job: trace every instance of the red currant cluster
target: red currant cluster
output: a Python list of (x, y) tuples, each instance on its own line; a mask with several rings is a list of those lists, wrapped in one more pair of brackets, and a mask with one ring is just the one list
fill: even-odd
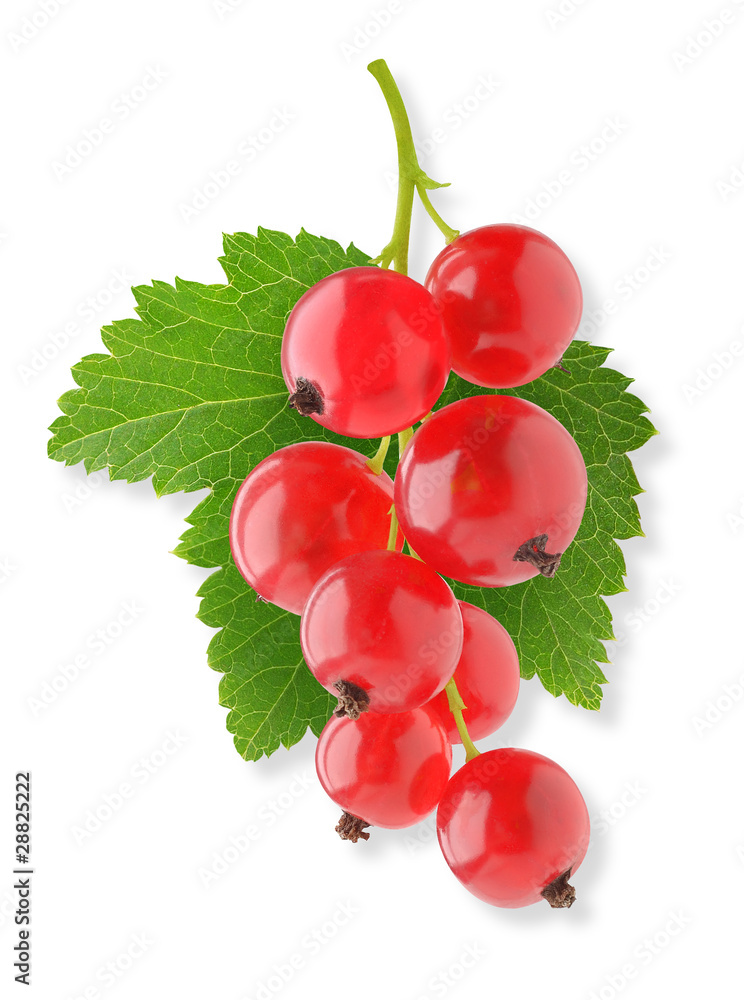
[[(337, 830), (345, 840), (368, 839), (367, 827), (403, 828), (415, 824), (436, 808), (438, 836), (447, 864), (471, 893), (496, 905), (515, 908), (545, 898), (554, 906), (570, 906), (575, 894), (567, 879), (585, 857), (590, 824), (582, 795), (564, 769), (539, 754), (515, 748), (478, 752), (471, 741), (496, 731), (512, 712), (519, 688), (519, 665), (515, 645), (501, 624), (483, 610), (458, 600), (439, 573), (469, 585), (496, 587), (518, 584), (538, 574), (551, 578), (580, 524), (587, 496), (586, 470), (579, 448), (563, 425), (539, 406), (512, 396), (493, 393), (466, 397), (431, 413), (451, 370), (479, 386), (500, 389), (523, 385), (559, 362), (579, 323), (582, 299), (578, 276), (562, 251), (545, 236), (523, 226), (493, 225), (455, 238), (433, 262), (424, 287), (401, 273), (372, 266), (351, 268), (326, 276), (304, 294), (289, 316), (282, 343), (282, 368), (293, 408), (330, 430), (353, 438), (383, 438), (374, 460), (341, 445), (310, 441), (284, 447), (258, 465), (238, 490), (229, 527), (232, 552), (240, 572), (261, 598), (301, 616), (301, 641), (306, 663), (318, 682), (338, 697), (338, 705), (319, 738), (315, 763), (324, 790), (344, 811)], [(402, 454), (394, 484), (382, 468), (390, 435), (398, 433)], [(464, 743), (468, 761), (451, 777), (452, 743)]]

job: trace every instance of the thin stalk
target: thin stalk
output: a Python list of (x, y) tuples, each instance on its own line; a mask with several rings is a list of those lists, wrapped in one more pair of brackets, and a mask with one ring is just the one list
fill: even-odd
[(390, 551), (396, 551), (397, 543), (397, 539), (399, 528), (399, 523), (394, 505), (392, 505), (389, 512), (391, 520), (387, 549)]
[(445, 236), (448, 243), (460, 234), (444, 222), (432, 206), (427, 191), (436, 188), (447, 186), (434, 181), (425, 174), (418, 161), (409, 119), (400, 91), (385, 61), (380, 59), (369, 64), (368, 69), (380, 86), (392, 119), (397, 144), (399, 177), (395, 219), (392, 237), (375, 262), (386, 268), (392, 267), (400, 273), (407, 274), (411, 223), (414, 194), (418, 193), (427, 212)]
[(398, 433), (398, 441), (399, 457), (402, 456), (404, 450), (414, 433), (413, 426), (405, 430)]
[(388, 436), (382, 438), (375, 456), (367, 461), (367, 466), (376, 476), (382, 473), (385, 460), (392, 437)]
[[(417, 182), (416, 189), (420, 199), (426, 211), (445, 237), (446, 244), (449, 244), (460, 235), (459, 231), (451, 228), (441, 217), (436, 211), (430, 201), (426, 186), (422, 182)], [(449, 185), (436, 185), (440, 187)]]
[(447, 684), (445, 688), (448, 700), (449, 708), (453, 715), (463, 745), (466, 751), (466, 763), (480, 754), (470, 738), (463, 716), (463, 710), (467, 707), (464, 703), (460, 695), (453, 677)]
[(419, 561), (424, 561), (422, 559), (412, 547), (406, 538), (406, 545), (408, 549), (409, 554), (415, 559)]

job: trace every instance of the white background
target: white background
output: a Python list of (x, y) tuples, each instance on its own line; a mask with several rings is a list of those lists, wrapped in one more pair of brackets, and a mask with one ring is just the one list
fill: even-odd
[[(3, 660), (0, 888), (0, 982), (3, 995), (26, 995), (12, 980), (12, 797), (15, 771), (34, 771), (33, 988), (38, 998), (370, 997), (646, 998), (727, 994), (739, 980), (744, 852), (741, 579), (744, 502), (741, 442), (744, 193), (723, 187), (744, 159), (740, 101), (744, 83), (744, 4), (678, 0), (507, 2), (239, 2), (221, 14), (209, 0), (69, 0), (46, 20), (32, 0), (8, 0), (2, 7), (2, 381), (4, 482), (0, 552)], [(196, 496), (156, 500), (150, 484), (112, 484), (45, 459), (47, 429), (78, 357), (100, 349), (99, 325), (134, 313), (127, 286), (157, 278), (220, 282), (221, 231), (304, 228), (377, 253), (390, 234), (394, 209), (392, 128), (367, 61), (385, 56), (404, 91), (420, 142), (439, 129), (437, 149), (421, 162), (433, 177), (455, 183), (434, 197), (445, 218), (461, 230), (525, 214), (569, 253), (586, 289), (585, 338), (616, 347), (610, 363), (632, 377), (661, 434), (635, 455), (645, 536), (625, 543), (629, 591), (610, 601), (623, 642), (609, 645), (608, 685), (601, 712), (587, 713), (525, 681), (514, 717), (486, 745), (518, 745), (548, 754), (569, 770), (584, 792), (594, 823), (593, 847), (575, 879), (579, 900), (570, 911), (492, 909), (469, 895), (446, 869), (428, 822), (420, 831), (376, 832), (367, 844), (343, 844), (332, 831), (338, 814), (313, 777), (313, 737), (256, 765), (243, 762), (233, 748), (205, 652), (211, 632), (195, 618), (201, 572), (170, 555)], [(278, 109), (290, 120), (207, 207), (185, 222), (182, 209), (248, 138), (268, 126)], [(59, 177), (53, 166), (153, 70), (164, 79), (76, 168)], [(420, 279), (441, 241), (435, 228), (417, 211), (411, 272)], [(65, 687), (62, 670), (82, 654), (88, 664), (45, 708), (34, 707), (47, 684)], [(90, 836), (78, 832), (95, 812), (110, 817)], [(199, 874), (230, 858), (208, 889)], [(98, 311), (92, 320), (80, 315), (91, 295)]]

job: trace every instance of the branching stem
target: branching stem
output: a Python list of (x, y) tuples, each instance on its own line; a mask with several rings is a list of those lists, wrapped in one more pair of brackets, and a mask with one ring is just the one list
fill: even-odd
[(396, 211), (392, 238), (375, 262), (386, 268), (392, 267), (399, 273), (407, 274), (411, 222), (414, 196), (417, 192), (425, 209), (449, 243), (460, 234), (448, 226), (433, 207), (428, 195), (429, 190), (446, 186), (434, 181), (425, 174), (418, 161), (408, 115), (398, 87), (385, 61), (380, 59), (369, 64), (368, 69), (378, 83), (385, 98), (394, 126), (397, 147), (399, 175)]
[(399, 529), (399, 524), (394, 504), (390, 509), (390, 529), (387, 547), (389, 551), (396, 551), (397, 545), (397, 540)]

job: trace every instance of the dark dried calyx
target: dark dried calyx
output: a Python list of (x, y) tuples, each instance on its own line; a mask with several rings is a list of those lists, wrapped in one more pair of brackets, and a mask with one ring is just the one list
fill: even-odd
[(370, 826), (370, 824), (348, 812), (344, 811), (338, 823), (335, 828), (342, 840), (348, 840), (355, 844), (359, 839), (368, 840), (371, 835), (364, 829)]
[(526, 562), (533, 566), (545, 577), (552, 578), (555, 574), (560, 564), (562, 553), (551, 554), (545, 551), (548, 540), (548, 534), (542, 534), (526, 541), (519, 547), (513, 557), (514, 561)]
[(296, 388), (289, 398), (289, 407), (295, 409), (300, 415), (307, 416), (314, 414), (323, 414), (324, 406), (322, 397), (317, 387), (309, 380), (303, 377), (298, 377), (295, 382)]
[(569, 908), (574, 902), (576, 897), (575, 888), (568, 882), (571, 872), (571, 868), (560, 875), (543, 890), (541, 894), (553, 908)]
[(342, 680), (335, 683), (334, 687), (338, 693), (338, 702), (333, 711), (333, 715), (340, 718), (347, 716), (355, 721), (364, 712), (368, 711), (370, 700), (369, 695), (360, 687), (349, 681)]

